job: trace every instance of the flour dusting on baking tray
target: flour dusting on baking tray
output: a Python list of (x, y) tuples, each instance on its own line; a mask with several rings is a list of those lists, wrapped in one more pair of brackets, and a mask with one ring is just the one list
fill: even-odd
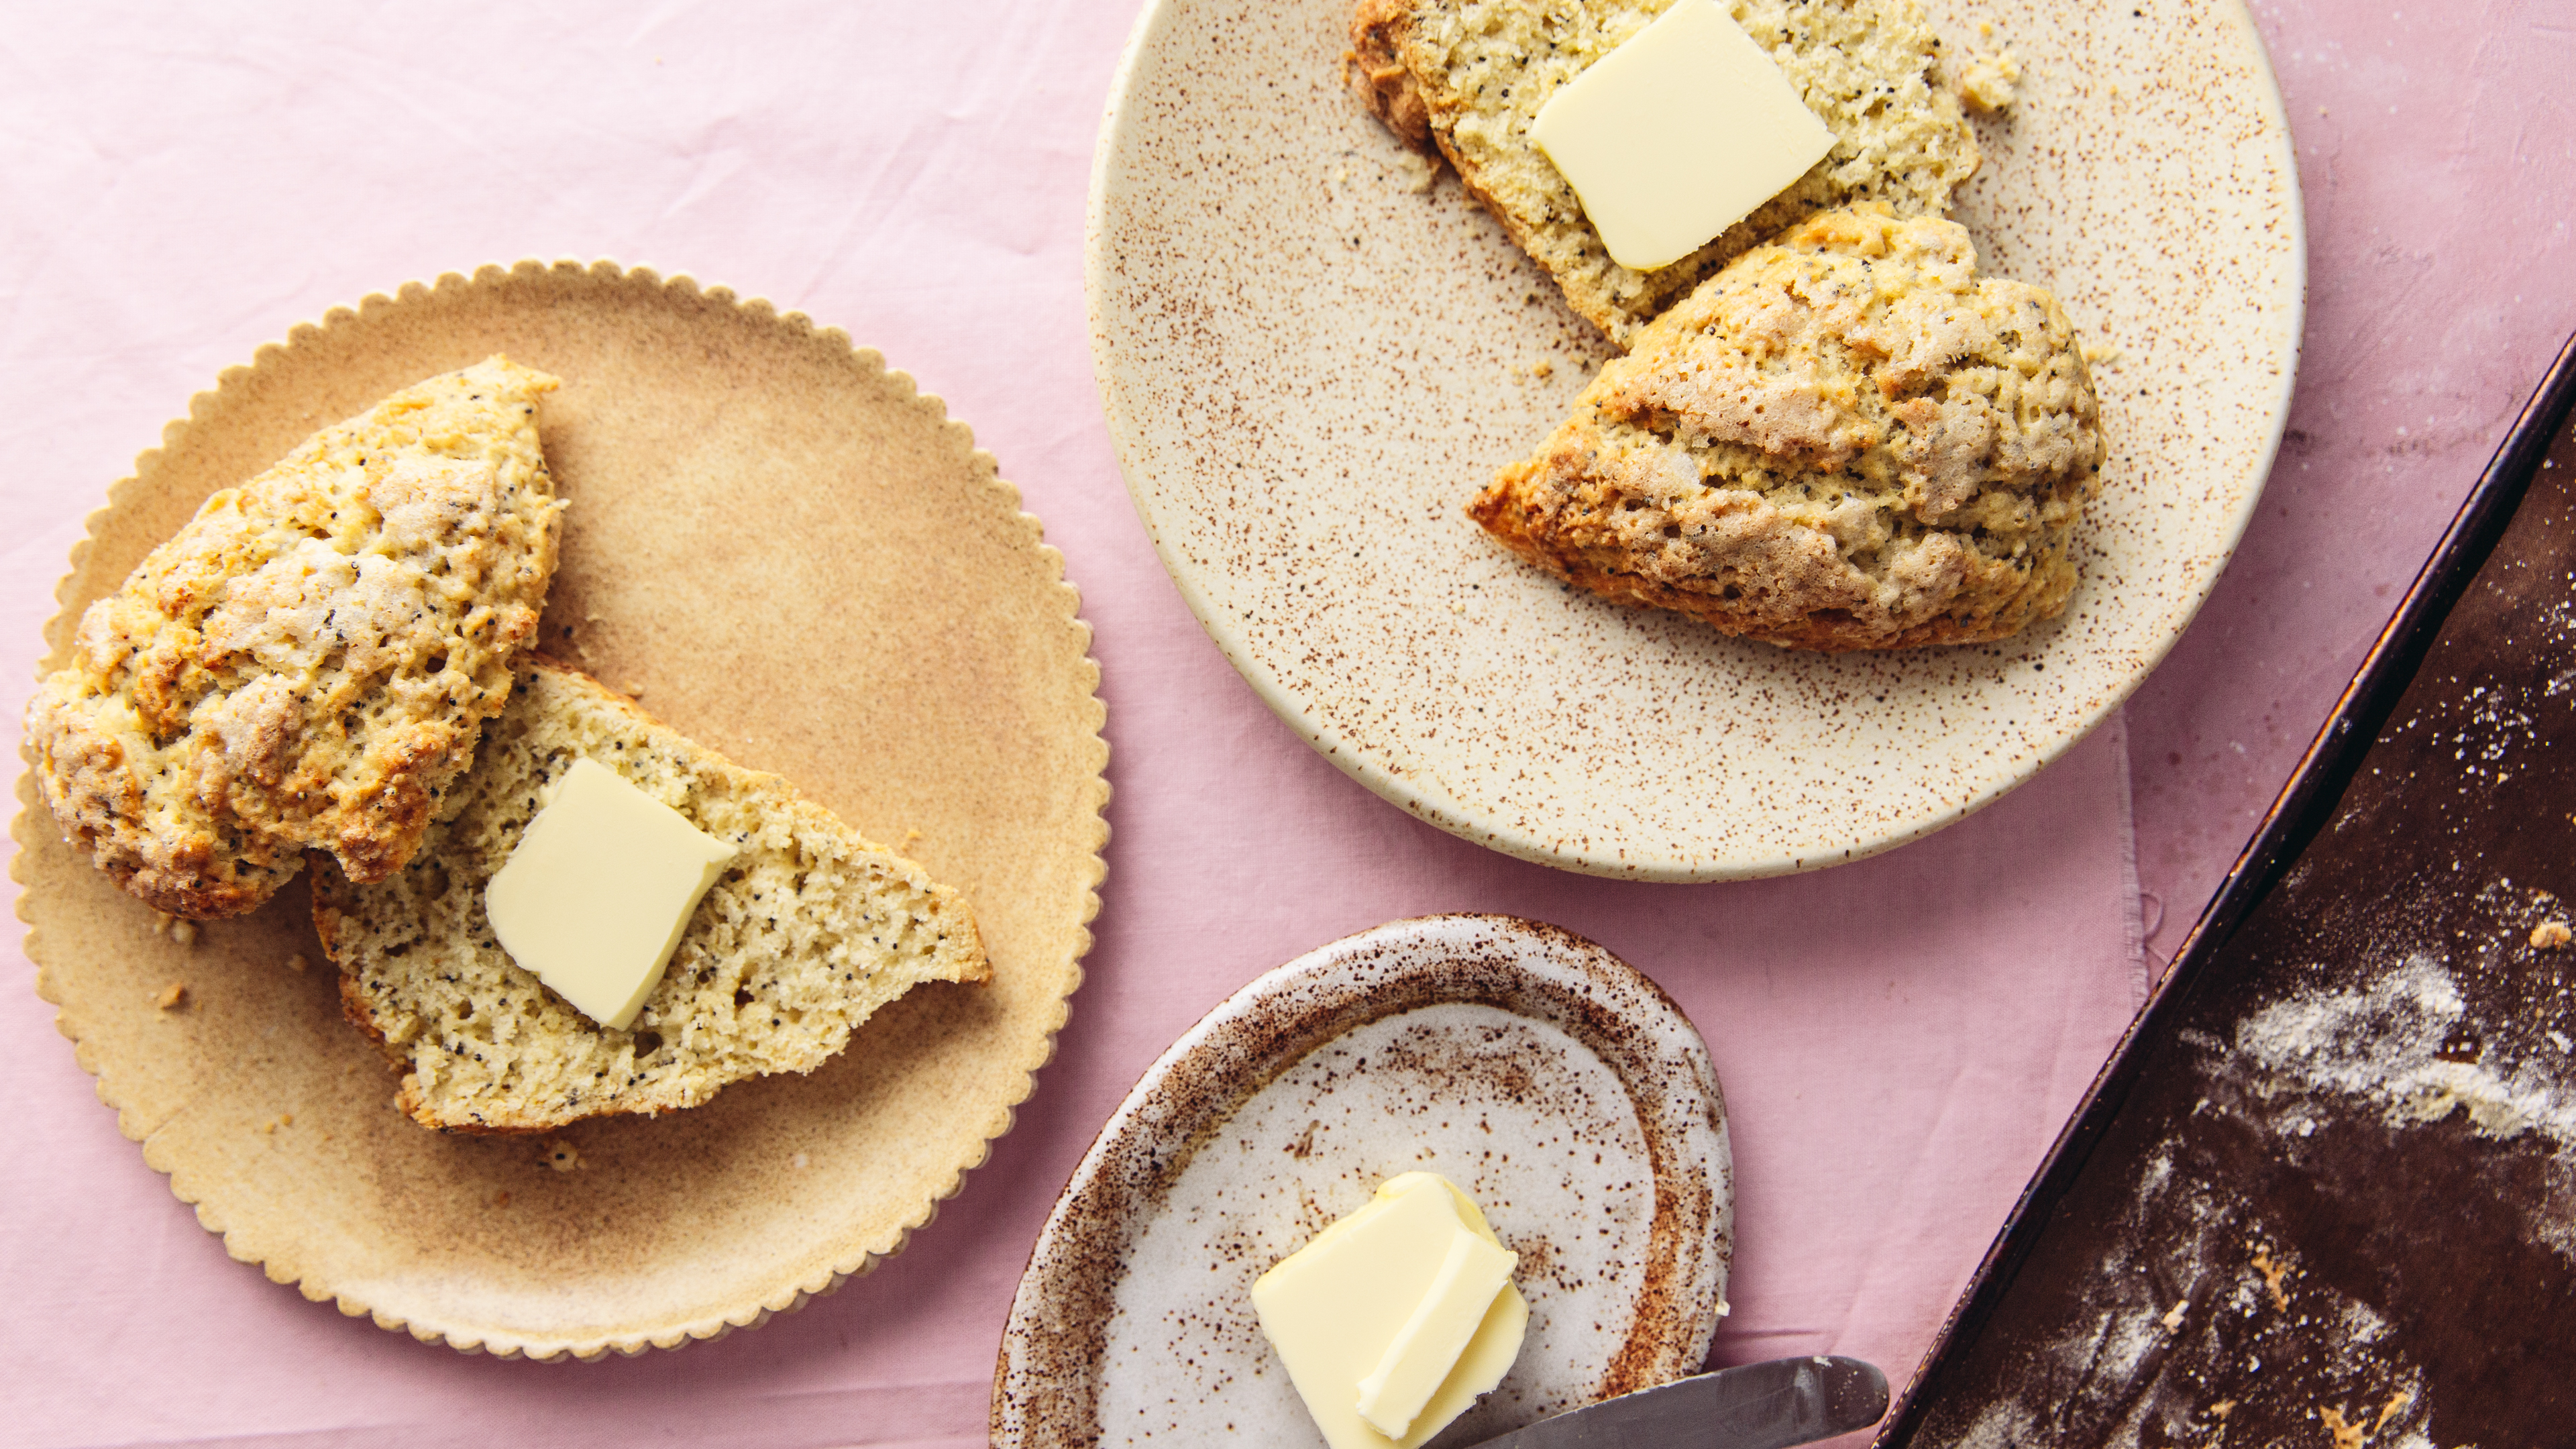
[(1908, 1447), (2064, 1445), (2424, 1449), (2564, 1442), (2576, 1403), (2576, 1107), (2576, 928), (2565, 895), (2576, 895), (2576, 488), (2576, 436), (2560, 428), (2542, 469), (2435, 637), (2318, 831), (2231, 931), (2201, 949), (2129, 1059), (2136, 1073), (2016, 1265), (1998, 1272), (1999, 1292), (1971, 1341), (1936, 1364)]

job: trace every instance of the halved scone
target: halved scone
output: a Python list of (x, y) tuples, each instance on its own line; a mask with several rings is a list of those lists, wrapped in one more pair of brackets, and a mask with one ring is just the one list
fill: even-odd
[(1357, 0), (1346, 64), (1349, 81), (1371, 111), (1408, 143), (1444, 156), (1514, 240), (1554, 276), (1574, 309), (1624, 346), (1637, 329), (1731, 259), (1806, 215), (1859, 202), (1881, 201), (1903, 216), (1946, 214), (1950, 193), (1974, 171), (1979, 155), (1955, 92), (1940, 72), (1940, 46), (1915, 0), (1723, 0), (1735, 20), (1772, 58), (1836, 139), (1832, 151), (1789, 188), (1700, 249), (1667, 267), (1643, 273), (1616, 264), (1584, 215), (1578, 195), (1529, 137), (1530, 124), (1559, 87), (1650, 25), (1674, 0)]
[(2071, 325), (2052, 295), (2033, 285), (1976, 276), (1974, 247), (1957, 223), (1862, 208), (1821, 214), (1738, 259), (1639, 333), (1628, 356), (1612, 360), (1533, 457), (1505, 469), (1468, 511), (1515, 553), (1573, 583), (1616, 600), (1684, 611), (1732, 634), (1820, 650), (1882, 649), (1999, 639), (2062, 610), (2077, 580), (2070, 541), (2104, 456), (2095, 394)]
[[(314, 878), (315, 922), (326, 952), (341, 972), (343, 1010), (404, 1072), (397, 1103), (424, 1126), (473, 1133), (540, 1131), (598, 1115), (650, 1114), (698, 1105), (729, 1083), (772, 1072), (809, 1072), (842, 1049), (869, 1015), (923, 981), (983, 981), (991, 972), (966, 901), (911, 861), (870, 843), (778, 776), (743, 768), (664, 725), (585, 675), (538, 659), (506, 710), (492, 722), (474, 768), (458, 782), (411, 865), (384, 882), (364, 886), (325, 866)], [(484, 890), (543, 805), (550, 785), (587, 756), (739, 852), (696, 907), (658, 984), (627, 1029), (600, 1026), (509, 957), (485, 917)]]
[(70, 842), (131, 893), (162, 911), (197, 919), (254, 910), (297, 871), (307, 849), (330, 853), (352, 879), (379, 880), (410, 859), (444, 786), (470, 759), (480, 724), (507, 701), (520, 652), (533, 639), (556, 563), (561, 512), (538, 440), (538, 400), (557, 379), (496, 357), (401, 390), (361, 415), (322, 429), (256, 478), (211, 495), (191, 520), (81, 616), (66, 665), (45, 678), (28, 705), (27, 738), (47, 802)]

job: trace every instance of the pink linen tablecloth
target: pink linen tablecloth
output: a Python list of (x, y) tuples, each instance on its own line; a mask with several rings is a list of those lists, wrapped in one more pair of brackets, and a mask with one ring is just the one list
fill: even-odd
[(593, 1364), (472, 1359), (344, 1318), (228, 1259), (95, 1100), (9, 932), (1, 997), (0, 1444), (966, 1444), (980, 1441), (995, 1345), (1025, 1252), (1075, 1159), (1146, 1062), (1195, 1018), (1254, 974), (1331, 938), (1399, 916), (1465, 908), (1540, 916), (1594, 937), (1657, 979), (1702, 1027), (1728, 1092), (1739, 1168), (1739, 1250), (1719, 1362), (1831, 1349), (1909, 1373), (2018, 1190), (2143, 995), (2142, 928), (2171, 950), (2576, 312), (2576, 112), (2561, 81), (2576, 60), (2576, 6), (2500, 4), (2417, 14), (2306, 1), (2257, 7), (2299, 135), (2313, 253), (2308, 347), (2291, 441), (2241, 558), (2203, 620), (2128, 712), (2026, 788), (1933, 840), (1837, 872), (1740, 886), (1650, 887), (1587, 880), (1501, 859), (1416, 823), (1333, 770), (1268, 713), (1197, 630), (1125, 502), (1090, 379), (1079, 253), (1092, 136), (1133, 1), (896, 5), (58, 6), (11, 15), (0, 72), (0, 730), (13, 744), (54, 582), (103, 491), (216, 374), (299, 321), (413, 278), (528, 256), (612, 257), (766, 296), (877, 347), (974, 426), (1065, 554), (1104, 665), (1116, 837), (1088, 985), (1019, 1125), (904, 1254), (804, 1311), (684, 1352)]

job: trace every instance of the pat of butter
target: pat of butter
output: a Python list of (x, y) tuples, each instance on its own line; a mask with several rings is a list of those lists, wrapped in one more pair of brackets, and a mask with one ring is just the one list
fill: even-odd
[(1536, 116), (1529, 135), (1573, 188), (1614, 261), (1633, 270), (1652, 270), (1685, 258), (1788, 187), (1831, 150), (1835, 137), (1803, 102), (1787, 76), (1715, 0), (1678, 0), (1661, 17), (1558, 89)]
[(1357, 1407), (1361, 1417), (1389, 1438), (1402, 1438), (1455, 1366), (1516, 1267), (1516, 1255), (1472, 1233), (1461, 1222), (1451, 1238), (1441, 1267), (1413, 1313), (1385, 1349), (1372, 1373), (1360, 1380)]
[(485, 891), (486, 912), (496, 936), (511, 958), (601, 1026), (625, 1029), (656, 985), (700, 900), (736, 853), (735, 848), (706, 834), (609, 768), (585, 757), (575, 761)]
[(1503, 1249), (1471, 1199), (1436, 1174), (1415, 1171), (1387, 1181), (1371, 1200), (1261, 1276), (1251, 1293), (1262, 1327), (1332, 1449), (1416, 1449), (1499, 1384), (1519, 1351), (1528, 1316), (1527, 1304), (1508, 1280), (1517, 1256)]

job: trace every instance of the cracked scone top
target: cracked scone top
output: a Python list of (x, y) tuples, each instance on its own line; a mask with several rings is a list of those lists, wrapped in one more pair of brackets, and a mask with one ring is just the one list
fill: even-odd
[(1720, 0), (1734, 19), (1775, 62), (1836, 139), (1832, 151), (1791, 186), (1709, 243), (1669, 266), (1641, 273), (1611, 259), (1573, 189), (1529, 137), (1530, 124), (1557, 89), (1652, 23), (1674, 0), (1355, 0), (1346, 77), (1372, 113), (1411, 145), (1443, 155), (1516, 243), (1553, 274), (1574, 310), (1625, 346), (1635, 330), (1733, 257), (1799, 219), (1836, 206), (1882, 200), (1904, 215), (1943, 215), (1951, 193), (1978, 165), (1978, 152), (1957, 97), (1941, 73), (1939, 44), (1915, 0)]
[[(809, 1072), (839, 1052), (872, 1013), (924, 981), (984, 981), (992, 972), (965, 900), (913, 862), (872, 844), (776, 775), (745, 769), (665, 726), (586, 676), (539, 659), (507, 709), (491, 723), (475, 767), (453, 787), (418, 856), (390, 880), (357, 886), (326, 865), (313, 881), (317, 934), (340, 972), (344, 1011), (404, 1073), (397, 1104), (423, 1126), (472, 1133), (543, 1131), (594, 1116), (668, 1111), (699, 1105), (728, 1083), (773, 1072)], [(739, 852), (694, 911), (660, 979), (627, 1029), (600, 1026), (501, 949), (485, 914), (484, 887), (517, 847), (549, 786), (588, 756)]]
[(128, 891), (162, 911), (198, 919), (254, 910), (297, 871), (306, 850), (331, 852), (354, 879), (382, 879), (416, 849), (439, 790), (469, 761), (480, 723), (507, 702), (519, 651), (534, 635), (557, 558), (560, 512), (538, 440), (537, 400), (557, 379), (497, 358), (400, 390), (361, 415), (318, 431), (257, 477), (209, 496), (191, 520), (81, 616), (64, 666), (43, 680), (27, 709), (27, 736), (48, 805), (71, 842)]
[(1879, 649), (1999, 639), (2062, 610), (2077, 578), (2069, 542), (2104, 455), (2094, 392), (2069, 321), (2044, 289), (1974, 274), (1975, 252), (1962, 226), (1870, 208), (1824, 213), (1743, 256), (1637, 334), (1631, 353), (1610, 362), (1534, 456), (1504, 470), (1468, 512), (1514, 552), (1579, 586), (1621, 601), (1684, 611), (1728, 633), (1819, 650)]

